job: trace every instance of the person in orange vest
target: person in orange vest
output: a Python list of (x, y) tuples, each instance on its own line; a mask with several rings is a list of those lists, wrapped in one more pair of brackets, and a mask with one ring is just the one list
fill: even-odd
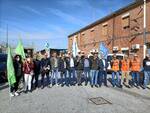
[[(132, 83), (132, 86), (136, 86), (138, 88), (139, 88), (140, 80), (140, 75), (139, 71), (140, 73), (141, 64), (140, 60), (136, 54), (135, 54), (133, 59), (132, 59), (130, 63), (131, 67)], [(136, 84), (137, 85), (135, 85), (135, 84)]]
[[(127, 55), (125, 55), (123, 59), (122, 61), (121, 59), (121, 69), (122, 73), (121, 80), (121, 85), (122, 87), (124, 83), (128, 88), (130, 88), (129, 83), (129, 76), (130, 64), (130, 60), (129, 60)], [(124, 80), (124, 79), (126, 79), (125, 83)]]
[[(120, 80), (119, 69), (120, 71), (119, 65), (120, 67), (120, 61), (116, 58), (116, 54), (115, 56), (114, 54), (113, 59), (111, 62), (112, 72), (112, 83), (113, 87), (118, 86), (120, 87), (121, 85)], [(116, 80), (117, 78), (117, 82)], [(115, 80), (115, 78), (116, 78), (116, 79)]]

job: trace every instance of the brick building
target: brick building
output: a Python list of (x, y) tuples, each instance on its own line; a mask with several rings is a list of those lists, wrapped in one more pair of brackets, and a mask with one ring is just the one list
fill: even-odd
[[(72, 51), (72, 46), (73, 38), (76, 38), (79, 49), (85, 51), (86, 54), (89, 54), (90, 50), (94, 49), (98, 49), (99, 47), (100, 42), (104, 42), (105, 44), (109, 49), (111, 53), (117, 52), (118, 53), (124, 53), (124, 52), (130, 55), (130, 56), (134, 53), (136, 53), (141, 56), (142, 59), (143, 57), (143, 46), (144, 42), (143, 33), (143, 0), (139, 0), (125, 7), (120, 9), (109, 15), (91, 24), (68, 36), (68, 51)], [(146, 34), (147, 52), (149, 52), (150, 50), (150, 0), (147, 0), (146, 7), (146, 27), (147, 25)]]

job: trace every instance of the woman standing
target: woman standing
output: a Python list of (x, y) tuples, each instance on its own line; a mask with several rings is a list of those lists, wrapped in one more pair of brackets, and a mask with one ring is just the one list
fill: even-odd
[(23, 74), (23, 70), (21, 69), (23, 69), (23, 65), (22, 60), (20, 55), (16, 55), (14, 58), (13, 64), (14, 66), (15, 74), (16, 82), (12, 88), (11, 86), (11, 94), (9, 95), (13, 96), (17, 96), (20, 94), (16, 91), (18, 91), (18, 88), (21, 77), (22, 79)]
[(31, 85), (32, 77), (34, 73), (33, 74), (34, 70), (34, 64), (31, 58), (29, 56), (25, 61), (23, 67), (24, 74), (25, 84), (25, 93), (27, 93), (27, 91), (31, 92)]

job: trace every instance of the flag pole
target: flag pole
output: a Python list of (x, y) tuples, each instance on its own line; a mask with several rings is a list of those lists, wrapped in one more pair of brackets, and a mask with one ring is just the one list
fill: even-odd
[(144, 10), (143, 25), (143, 37), (144, 41), (143, 50), (143, 58), (145, 58), (146, 54), (146, 47), (147, 49), (146, 44), (146, 0), (144, 0), (144, 8), (143, 6)]
[[(8, 52), (8, 45), (10, 45), (8, 44), (9, 42), (8, 42), (8, 24), (7, 24), (7, 28), (6, 28), (6, 48), (7, 48), (7, 52)], [(11, 96), (10, 96), (11, 91), (10, 90), (11, 90), (11, 86), (9, 85), (9, 99), (11, 103)], [(8, 83), (9, 84), (9, 83)]]

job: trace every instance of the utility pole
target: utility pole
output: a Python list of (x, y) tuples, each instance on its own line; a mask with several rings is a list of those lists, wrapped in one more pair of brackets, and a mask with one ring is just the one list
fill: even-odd
[(146, 48), (147, 50), (146, 43), (146, 0), (144, 0), (144, 10), (142, 11), (144, 11), (143, 24), (143, 38), (144, 42), (143, 49), (143, 56), (145, 59), (146, 53)]
[(6, 48), (8, 48), (8, 26), (7, 24), (6, 33)]

